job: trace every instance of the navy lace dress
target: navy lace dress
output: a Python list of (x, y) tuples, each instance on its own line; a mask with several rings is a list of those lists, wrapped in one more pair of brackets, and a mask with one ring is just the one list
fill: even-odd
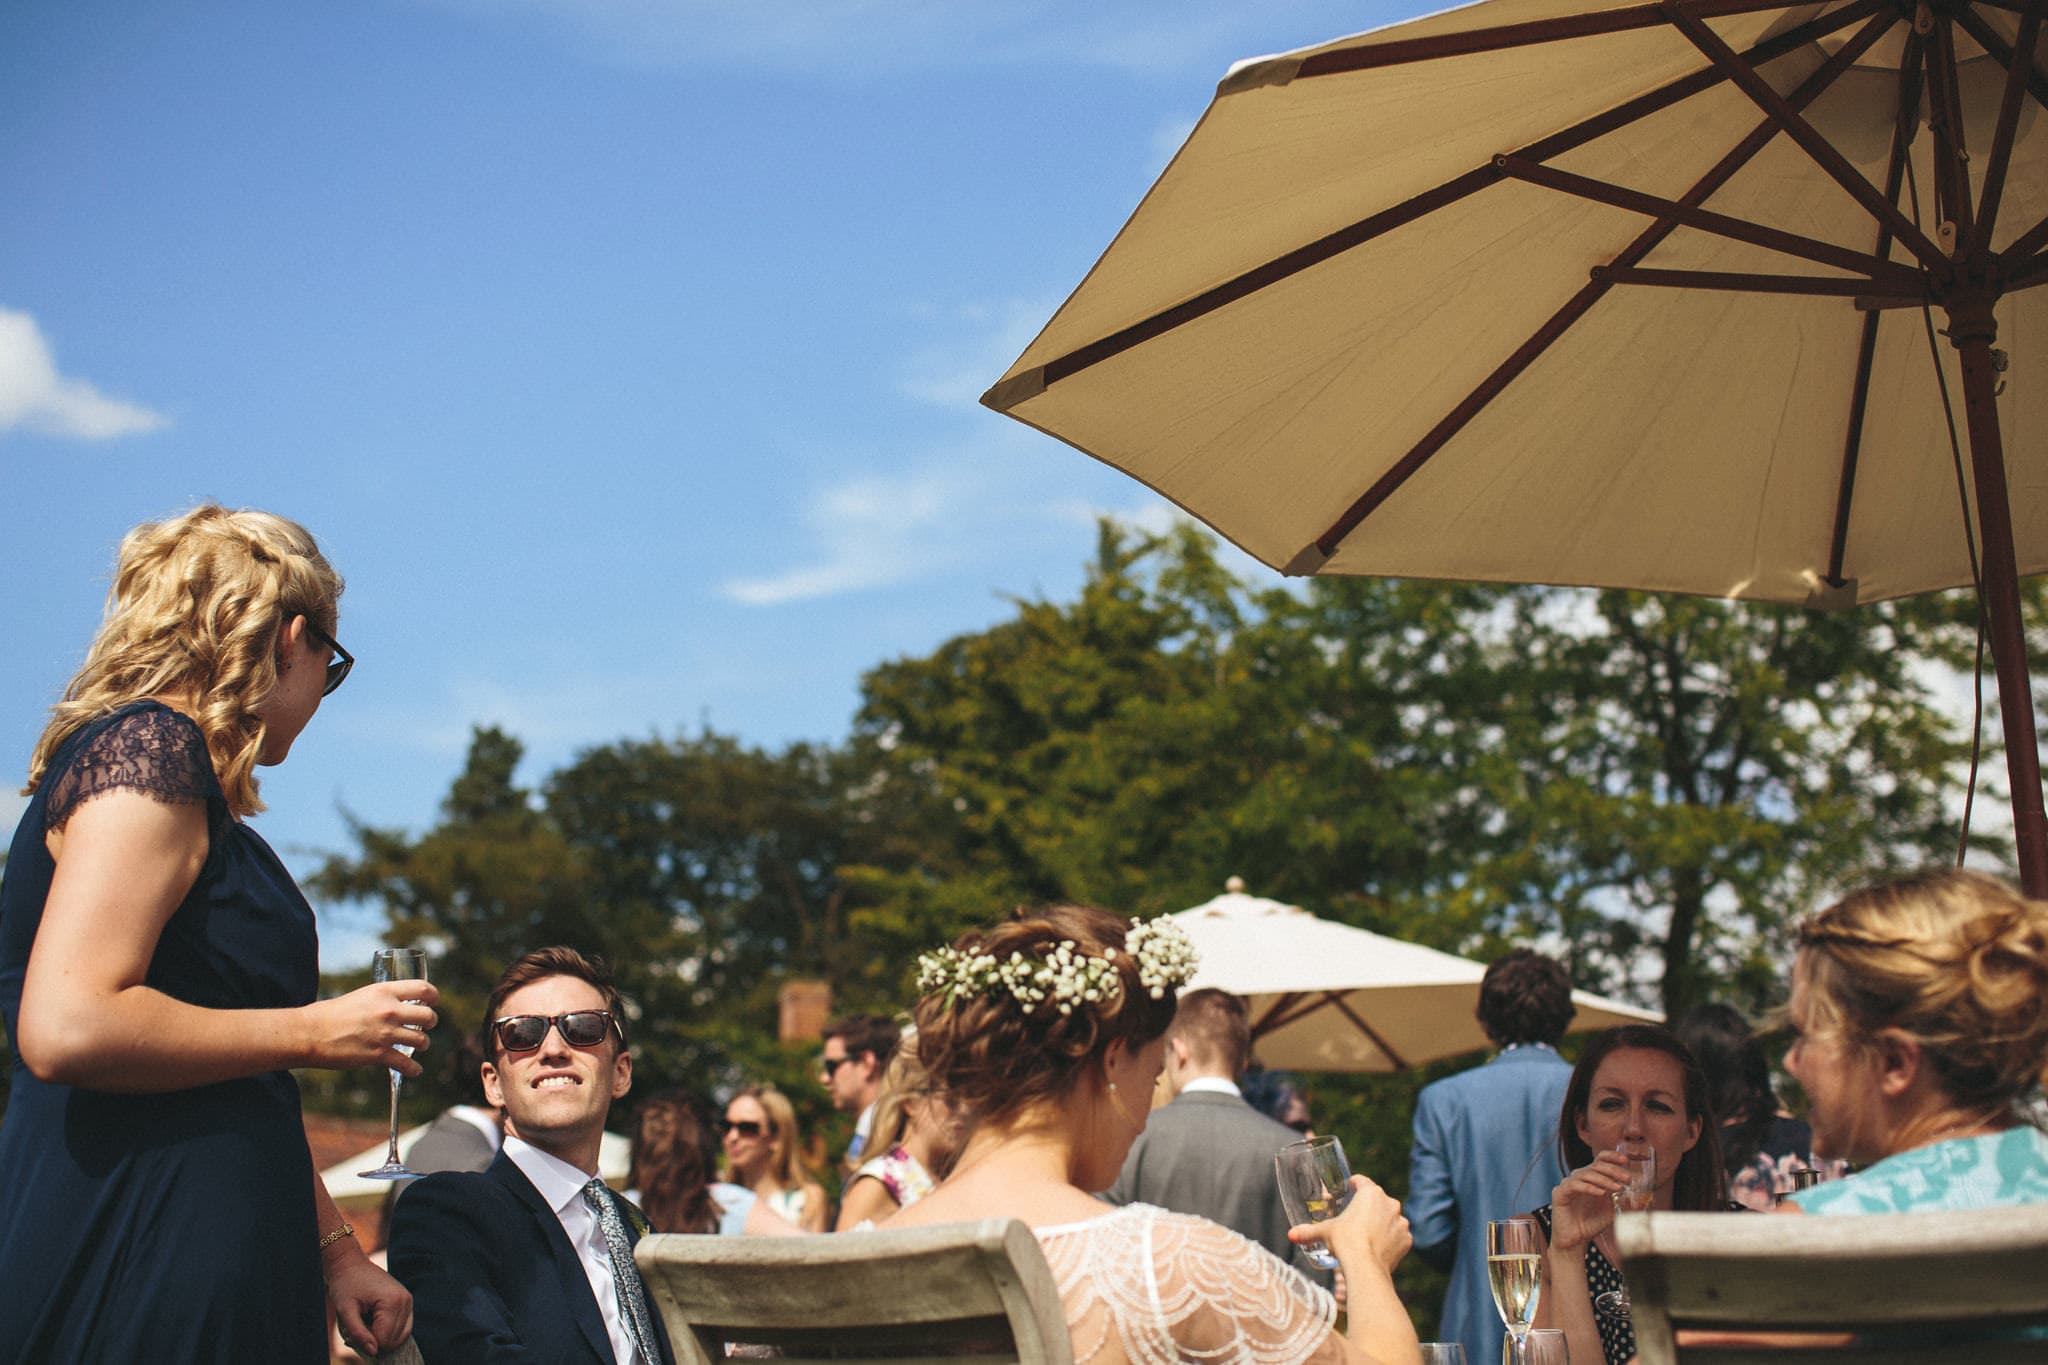
[[(11, 1056), (11, 1088), (0, 1132), (0, 1361), (325, 1362), (325, 1298), (318, 1255), (311, 1166), (294, 1079), (287, 1071), (157, 1095), (114, 1094), (43, 1083)], [(197, 881), (165, 926), (147, 973), (147, 984), (183, 1001), (218, 1009), (301, 1006), (317, 997), (317, 937), (311, 909), (274, 853), (252, 830), (231, 818), (198, 729), (188, 718), (155, 703), (142, 701), (84, 727), (62, 747), (20, 821), (0, 883), (0, 1018), (15, 1036), (25, 970), (54, 870), (43, 836), (65, 824), (81, 802), (115, 789), (206, 808), (211, 846)]]

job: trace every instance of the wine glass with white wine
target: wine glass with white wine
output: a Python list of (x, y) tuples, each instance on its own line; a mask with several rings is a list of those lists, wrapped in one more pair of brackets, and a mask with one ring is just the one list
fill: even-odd
[(1533, 1218), (1522, 1217), (1488, 1222), (1487, 1229), (1487, 1256), (1489, 1281), (1496, 1307), (1507, 1329), (1502, 1358), (1509, 1365), (1526, 1365), (1526, 1337), (1537, 1311), (1541, 1275), (1542, 1243), (1537, 1223)]
[[(1320, 1136), (1287, 1145), (1276, 1154), (1275, 1165), (1283, 1206), (1290, 1224), (1325, 1221), (1339, 1215), (1351, 1199), (1350, 1170), (1340, 1142), (1333, 1136)], [(1337, 1268), (1338, 1261), (1325, 1242), (1305, 1243), (1301, 1249), (1312, 1263), (1327, 1270)]]
[[(1647, 1140), (1630, 1138), (1621, 1140), (1616, 1149), (1628, 1163), (1627, 1184), (1613, 1195), (1616, 1212), (1646, 1212), (1652, 1207), (1657, 1183), (1656, 1151)], [(1595, 1309), (1607, 1317), (1625, 1319), (1630, 1316), (1632, 1306), (1625, 1285), (1620, 1289), (1605, 1291), (1594, 1298)]]
[[(423, 950), (411, 948), (377, 950), (373, 957), (373, 980), (379, 982), (415, 980), (427, 980), (426, 956)], [(358, 1173), (365, 1179), (409, 1179), (417, 1174), (404, 1164), (398, 1152), (398, 1103), (403, 1078), (398, 1070), (390, 1069), (390, 1095), (389, 1141), (385, 1163), (377, 1169)], [(394, 1044), (400, 1052), (410, 1055), (415, 1051), (409, 1044)]]

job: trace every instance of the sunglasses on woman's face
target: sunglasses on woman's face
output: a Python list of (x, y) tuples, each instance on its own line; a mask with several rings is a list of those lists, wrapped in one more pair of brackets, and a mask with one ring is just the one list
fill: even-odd
[[(500, 1018), (493, 1025), (500, 1047), (507, 1053), (527, 1053), (542, 1047), (550, 1028), (556, 1028), (567, 1044), (580, 1048), (590, 1048), (601, 1044), (616, 1024), (610, 1012), (602, 1010), (583, 1010), (554, 1015), (523, 1015)], [(619, 1038), (624, 1042), (622, 1029)]]
[(338, 689), (353, 667), (353, 657), (333, 638), (307, 618), (306, 630), (309, 635), (332, 651), (336, 657), (327, 662), (322, 696), (326, 696)]
[(747, 1138), (757, 1138), (763, 1135), (764, 1125), (759, 1121), (726, 1119), (722, 1124), (722, 1132), (727, 1134), (736, 1133)]

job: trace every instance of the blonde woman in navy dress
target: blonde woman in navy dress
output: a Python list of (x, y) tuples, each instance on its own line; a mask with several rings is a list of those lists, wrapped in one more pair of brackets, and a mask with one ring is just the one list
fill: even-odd
[(273, 515), (208, 506), (132, 531), (123, 542), (104, 624), (34, 750), (24, 811), (0, 883), (0, 1013), (16, 1049), (0, 1153), (0, 1360), (318, 1362), (328, 1359), (324, 1306), (331, 1301), (345, 1339), (370, 1352), (396, 1345), (410, 1333), (410, 1296), (359, 1249), (313, 1171), (292, 1068), (420, 1067), (394, 1045), (424, 1046), (435, 993), (421, 982), (387, 983), (318, 1001), (317, 937), (311, 908), (247, 818), (262, 809), (253, 769), (278, 763), (352, 662), (335, 641), (341, 581), (302, 527)]

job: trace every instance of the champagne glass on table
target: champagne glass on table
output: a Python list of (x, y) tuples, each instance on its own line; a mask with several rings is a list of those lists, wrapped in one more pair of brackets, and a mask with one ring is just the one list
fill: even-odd
[[(377, 982), (427, 980), (426, 956), (423, 950), (411, 948), (377, 950), (373, 957), (373, 979)], [(398, 1152), (398, 1102), (403, 1078), (399, 1071), (389, 1070), (390, 1095), (389, 1143), (385, 1163), (375, 1170), (360, 1172), (360, 1177), (372, 1179), (401, 1179), (414, 1177), (417, 1173), (405, 1166)], [(394, 1044), (399, 1051), (411, 1056), (414, 1050), (410, 1045)]]
[[(1627, 1160), (1629, 1169), (1627, 1184), (1613, 1195), (1617, 1212), (1647, 1212), (1651, 1207), (1657, 1182), (1656, 1151), (1646, 1140), (1625, 1138), (1615, 1149)], [(1632, 1310), (1625, 1284), (1621, 1289), (1606, 1291), (1594, 1299), (1595, 1308), (1611, 1318), (1627, 1318)]]
[[(1276, 1153), (1275, 1164), (1282, 1201), (1290, 1225), (1335, 1219), (1351, 1199), (1350, 1170), (1339, 1140), (1333, 1136), (1322, 1136), (1290, 1144)], [(1309, 1259), (1319, 1267), (1333, 1269), (1339, 1264), (1325, 1242), (1318, 1242), (1302, 1246)]]
[(1508, 1331), (1502, 1358), (1510, 1365), (1526, 1365), (1525, 1339), (1537, 1311), (1542, 1261), (1542, 1244), (1537, 1223), (1533, 1218), (1522, 1217), (1488, 1222), (1487, 1231), (1487, 1255), (1489, 1280), (1496, 1307)]
[(1525, 1343), (1528, 1365), (1570, 1365), (1570, 1359), (1567, 1334), (1562, 1329), (1548, 1328), (1544, 1329), (1531, 1329), (1527, 1334)]
[(1462, 1342), (1422, 1342), (1420, 1346), (1422, 1365), (1467, 1365), (1467, 1359)]

